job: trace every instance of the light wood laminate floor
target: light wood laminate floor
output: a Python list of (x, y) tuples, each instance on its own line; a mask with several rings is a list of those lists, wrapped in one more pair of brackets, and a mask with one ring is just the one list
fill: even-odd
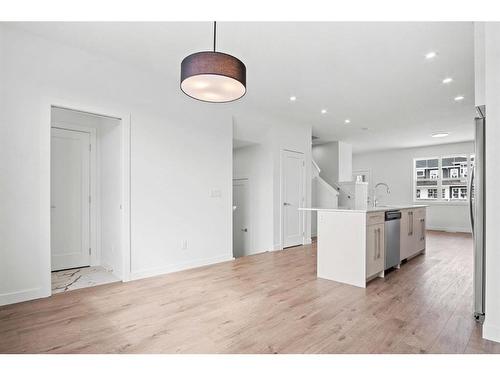
[(472, 242), (469, 235), (428, 232), (427, 254), (413, 259), (383, 279), (376, 279), (363, 289), (316, 278), (316, 250), (314, 245), (240, 258), (234, 261), (127, 283), (116, 283), (61, 293), (45, 299), (0, 307), (0, 353), (7, 353), (471, 353), (500, 352), (500, 344), (481, 339), (480, 326), (472, 319)]

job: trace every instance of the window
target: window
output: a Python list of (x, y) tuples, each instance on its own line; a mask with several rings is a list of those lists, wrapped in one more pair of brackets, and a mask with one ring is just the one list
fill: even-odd
[(429, 189), (428, 192), (428, 198), (431, 199), (437, 199), (437, 189)]
[(414, 201), (459, 202), (468, 200), (468, 178), (470, 169), (474, 167), (474, 155), (456, 155), (454, 156), (445, 156), (429, 158), (414, 159)]

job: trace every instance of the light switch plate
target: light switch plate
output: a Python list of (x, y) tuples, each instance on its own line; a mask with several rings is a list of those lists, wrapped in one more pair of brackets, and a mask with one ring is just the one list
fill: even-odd
[(210, 192), (210, 197), (213, 198), (217, 198), (221, 197), (221, 190), (217, 189), (212, 189)]

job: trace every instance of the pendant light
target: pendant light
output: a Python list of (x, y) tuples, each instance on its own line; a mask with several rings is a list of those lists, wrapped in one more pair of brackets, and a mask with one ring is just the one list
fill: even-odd
[(220, 103), (233, 101), (242, 97), (246, 92), (246, 68), (243, 62), (231, 55), (219, 52), (216, 52), (216, 22), (214, 22), (214, 34), (213, 51), (205, 51), (192, 54), (184, 58), (181, 64), (181, 81), (180, 86), (182, 91), (187, 95), (198, 100), (207, 102)]

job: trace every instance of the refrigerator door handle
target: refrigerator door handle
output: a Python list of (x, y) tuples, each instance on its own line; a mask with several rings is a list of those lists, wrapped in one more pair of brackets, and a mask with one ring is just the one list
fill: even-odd
[(474, 234), (474, 206), (472, 197), (472, 193), (474, 178), (474, 172), (475, 168), (474, 166), (471, 170), (471, 174), (469, 184), (469, 199), (470, 219), (472, 231), (473, 236)]

